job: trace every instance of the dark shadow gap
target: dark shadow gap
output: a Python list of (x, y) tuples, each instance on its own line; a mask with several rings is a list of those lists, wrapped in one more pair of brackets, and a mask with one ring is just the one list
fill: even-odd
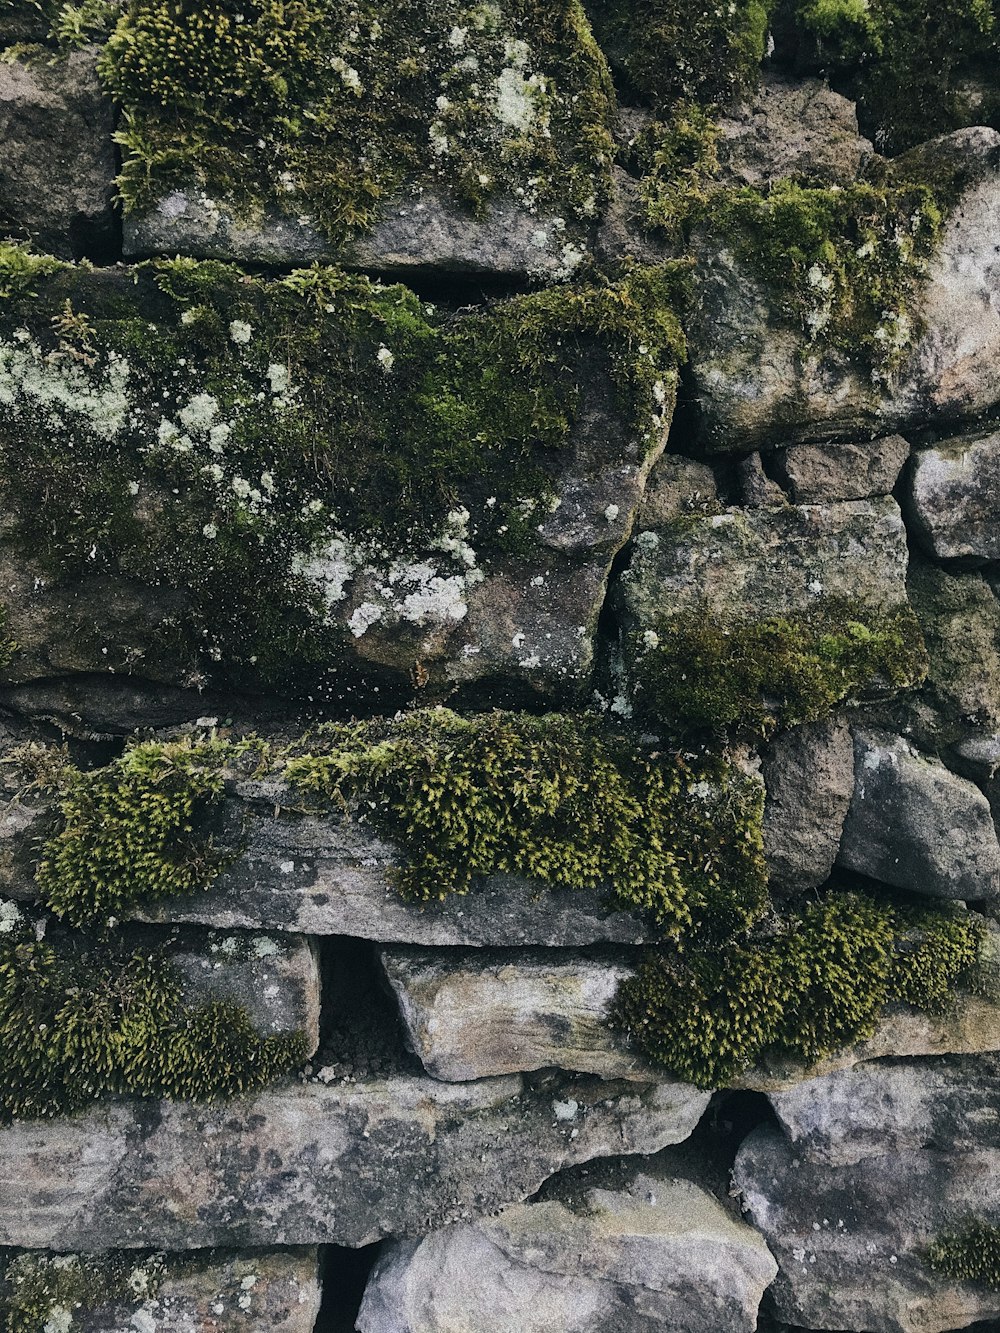
[(322, 1301), (314, 1333), (353, 1333), (366, 1285), (381, 1246), (375, 1244), (355, 1250), (337, 1246), (324, 1247), (320, 1257), (320, 1268), (322, 1279)]

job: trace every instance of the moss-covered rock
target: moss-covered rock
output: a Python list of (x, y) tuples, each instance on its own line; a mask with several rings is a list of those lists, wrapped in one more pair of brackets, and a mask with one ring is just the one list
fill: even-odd
[(927, 1258), (932, 1269), (953, 1279), (971, 1281), (982, 1284), (995, 1291), (1000, 1291), (1000, 1226), (985, 1222), (971, 1222), (963, 1228), (943, 1234), (937, 1238), (928, 1250)]
[(683, 338), (673, 308), (679, 301), (678, 274), (670, 268), (632, 271), (619, 281), (554, 289), (453, 315), (426, 304), (407, 288), (383, 286), (330, 269), (309, 269), (270, 281), (211, 263), (172, 261), (131, 272), (57, 268), (14, 253), (5, 264), (13, 294), (0, 308), (0, 402), (3, 406), (5, 536), (0, 554), (9, 582), (11, 632), (21, 645), (15, 679), (106, 669), (167, 682), (346, 688), (352, 675), (395, 676), (398, 689), (500, 675), (571, 689), (585, 680), (607, 571), (629, 530), (647, 473), (669, 423)]

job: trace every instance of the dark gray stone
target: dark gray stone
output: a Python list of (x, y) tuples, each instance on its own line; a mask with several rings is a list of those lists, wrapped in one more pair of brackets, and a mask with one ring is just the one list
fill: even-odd
[(806, 725), (778, 735), (762, 752), (762, 772), (767, 792), (764, 816), (764, 843), (773, 891), (795, 893), (820, 886), (829, 876), (837, 857), (841, 834), (854, 787), (854, 750), (849, 726), (841, 718)]
[(890, 435), (869, 441), (795, 445), (775, 451), (775, 465), (794, 503), (828, 503), (835, 500), (851, 500), (891, 494), (910, 450), (909, 443), (899, 435)]

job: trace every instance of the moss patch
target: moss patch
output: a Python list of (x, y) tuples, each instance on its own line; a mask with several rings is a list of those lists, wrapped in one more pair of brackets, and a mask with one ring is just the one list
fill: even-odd
[(768, 736), (774, 729), (824, 718), (840, 703), (870, 691), (906, 688), (920, 683), (926, 672), (926, 659), (919, 624), (909, 608), (881, 615), (830, 599), (811, 613), (755, 620), (722, 620), (704, 612), (684, 612), (663, 618), (652, 632), (647, 630), (635, 671), (639, 707), (674, 729), (734, 729)]
[(302, 1062), (308, 1049), (302, 1035), (260, 1037), (243, 1008), (228, 1002), (213, 1002), (195, 1008), (184, 1004), (178, 978), (163, 957), (138, 952), (129, 954), (71, 933), (40, 941), (20, 917), (7, 912), (0, 921), (0, 1035), (5, 1055), (0, 1077), (0, 1119), (24, 1119), (72, 1112), (110, 1094), (129, 1094), (143, 1097), (202, 1100), (253, 1092)]
[(83, 0), (79, 3), (71, 3), (66, 0), (0, 0), (0, 50), (7, 49), (0, 59), (28, 58), (50, 53), (53, 48), (62, 53), (84, 45), (103, 41), (109, 36), (121, 13), (121, 0)]
[(108, 1304), (122, 1302), (136, 1306), (157, 1296), (165, 1271), (165, 1259), (162, 1255), (145, 1256), (140, 1252), (120, 1252), (95, 1258), (79, 1255), (22, 1254), (13, 1259), (0, 1286), (0, 1312), (8, 1333), (38, 1333), (45, 1329), (69, 1329), (79, 1312), (88, 1313)]
[(615, 1020), (643, 1053), (679, 1077), (705, 1087), (723, 1086), (747, 1070), (766, 1052), (810, 1063), (873, 1034), (884, 1005), (897, 1000), (927, 1011), (941, 1011), (958, 986), (974, 976), (981, 938), (978, 926), (959, 915), (900, 909), (850, 895), (836, 895), (784, 916), (771, 937), (718, 950), (649, 954), (635, 977), (623, 983), (617, 999)]
[(957, 1281), (971, 1281), (981, 1283), (993, 1290), (1000, 1290), (1000, 1226), (982, 1221), (971, 1221), (965, 1226), (940, 1236), (930, 1247), (927, 1257), (931, 1268), (941, 1274)]
[(347, 7), (332, 0), (249, 0), (238, 9), (220, 0), (132, 0), (101, 61), (105, 81), (124, 109), (122, 194), (129, 206), (141, 209), (173, 185), (194, 184), (249, 205), (269, 204), (312, 217), (334, 244), (372, 225), (382, 201), (406, 186), (434, 187), (475, 209), (499, 191), (514, 195), (530, 210), (561, 210), (567, 218), (594, 219), (604, 207), (609, 189), (613, 100), (609, 75), (578, 0), (504, 0), (503, 4), (426, 0), (401, 5), (365, 0)]
[(209, 677), (237, 685), (280, 685), (334, 668), (363, 626), (331, 627), (349, 580), (364, 571), (417, 597), (398, 611), (418, 624), (426, 606), (446, 619), (459, 609), (430, 594), (454, 591), (456, 603), (492, 564), (533, 547), (538, 513), (552, 502), (556, 475), (581, 423), (581, 387), (606, 376), (626, 430), (648, 448), (660, 430), (684, 344), (678, 317), (683, 274), (679, 268), (635, 269), (614, 283), (594, 281), (536, 293), (456, 315), (430, 307), (404, 286), (387, 287), (328, 268), (302, 269), (279, 281), (255, 278), (223, 265), (182, 260), (144, 266), (127, 274), (55, 267), (12, 249), (5, 260), (12, 295), (0, 310), (0, 443), (6, 456), (0, 491), (16, 539), (55, 576), (115, 576), (152, 588), (166, 607), (145, 648), (150, 661), (189, 662), (192, 684)]

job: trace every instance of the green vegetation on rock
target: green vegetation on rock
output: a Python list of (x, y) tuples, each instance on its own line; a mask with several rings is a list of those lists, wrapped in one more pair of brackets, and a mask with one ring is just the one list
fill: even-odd
[(765, 1053), (810, 1063), (873, 1034), (884, 1005), (898, 1001), (933, 1013), (945, 1007), (957, 986), (974, 978), (981, 937), (978, 926), (961, 915), (897, 908), (848, 894), (836, 895), (784, 915), (762, 939), (753, 938), (717, 950), (694, 948), (680, 953), (650, 952), (634, 977), (623, 983), (617, 999), (615, 1020), (645, 1055), (684, 1079), (705, 1087), (719, 1087), (741, 1075)]
[(938, 1237), (928, 1250), (928, 1262), (935, 1271), (954, 1280), (979, 1282), (994, 1290), (1000, 1290), (1000, 1226), (983, 1221), (970, 1221), (967, 1225)]
[(383, 201), (410, 187), (438, 189), (479, 210), (498, 189), (514, 194), (530, 212), (541, 208), (586, 221), (601, 214), (609, 190), (614, 104), (609, 74), (578, 0), (503, 0), (503, 4), (447, 0), (414, 0), (406, 5), (365, 0), (347, 7), (331, 0), (248, 0), (237, 7), (223, 0), (132, 0), (102, 59), (103, 77), (124, 110), (122, 193), (128, 206), (141, 209), (174, 185), (192, 185), (251, 209), (269, 206), (311, 216), (334, 245), (371, 226)]
[(75, 1111), (104, 1096), (119, 1093), (145, 1097), (202, 1100), (253, 1092), (303, 1062), (307, 1044), (301, 1035), (261, 1037), (243, 1008), (222, 1000), (194, 1007), (184, 1004), (180, 982), (168, 963), (157, 954), (123, 952), (108, 942), (90, 941), (78, 934), (52, 930), (50, 939), (39, 939), (21, 913), (8, 904), (0, 915), (0, 1041), (5, 1055), (0, 1073), (0, 1119), (50, 1116)]
[(471, 588), (493, 561), (529, 550), (537, 541), (537, 515), (553, 503), (555, 477), (581, 427), (583, 391), (597, 378), (606, 380), (626, 430), (650, 450), (661, 433), (685, 345), (678, 317), (684, 274), (680, 266), (631, 270), (614, 282), (599, 280), (541, 291), (454, 314), (427, 305), (405, 286), (386, 286), (330, 268), (311, 268), (269, 281), (221, 264), (179, 260), (141, 266), (129, 273), (54, 266), (11, 249), (2, 259), (0, 278), (13, 293), (0, 307), (0, 440), (7, 462), (0, 488), (13, 539), (54, 578), (114, 576), (149, 589), (158, 611), (139, 632), (149, 663), (186, 664), (192, 685), (210, 677), (243, 686), (279, 685), (334, 669), (360, 631), (332, 623), (348, 582), (366, 571), (382, 585), (436, 577), (447, 587)]
[(66, 0), (0, 0), (0, 59), (15, 59), (46, 55), (51, 58), (52, 47), (62, 53), (84, 45), (103, 41), (109, 36), (121, 13), (121, 0), (83, 0), (79, 3), (71, 3)]
[(836, 705), (874, 690), (899, 689), (919, 684), (926, 673), (926, 657), (918, 621), (908, 608), (880, 615), (830, 598), (808, 614), (725, 620), (700, 610), (667, 615), (647, 634), (635, 670), (639, 707), (673, 729), (729, 729), (766, 735), (777, 729), (827, 717)]
[(49, 1255), (34, 1253), (17, 1255), (9, 1264), (0, 1287), (0, 1318), (7, 1333), (43, 1333), (44, 1329), (59, 1330), (74, 1328), (77, 1314), (90, 1312), (110, 1303), (136, 1305), (156, 1298), (165, 1272), (164, 1256), (123, 1251), (94, 1257), (73, 1254)]

